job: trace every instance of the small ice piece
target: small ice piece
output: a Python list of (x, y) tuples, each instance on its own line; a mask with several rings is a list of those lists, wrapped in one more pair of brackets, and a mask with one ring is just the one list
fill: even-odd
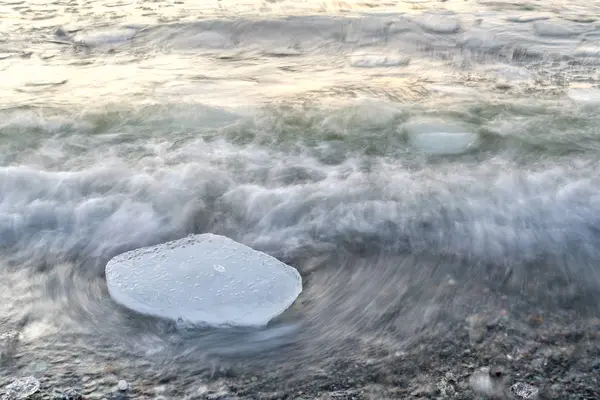
[[(591, 58), (596, 59), (600, 57), (600, 46), (593, 46), (586, 45), (578, 47), (575, 51), (575, 55), (576, 57), (580, 57)], [(597, 62), (599, 60), (593, 60)]]
[(574, 24), (571, 24), (554, 21), (536, 21), (533, 25), (534, 30), (537, 35), (543, 37), (566, 37), (573, 36), (584, 32), (580, 29), (576, 29)]
[(408, 136), (409, 142), (412, 147), (423, 152), (433, 154), (460, 154), (468, 151), (478, 145), (479, 139), (477, 133), (469, 132), (463, 127), (440, 120), (422, 120), (405, 123), (402, 127), (404, 131)]
[(394, 67), (405, 66), (409, 64), (410, 58), (404, 56), (392, 54), (383, 54), (358, 52), (351, 55), (350, 60), (350, 66), (357, 68), (377, 68)]
[(454, 97), (480, 97), (480, 93), (476, 89), (469, 87), (457, 85), (442, 85), (432, 84), (427, 86), (428, 90), (435, 93)]
[(29, 376), (24, 378), (14, 380), (13, 382), (5, 387), (5, 393), (2, 399), (11, 400), (25, 399), (39, 391), (40, 387), (40, 383), (34, 376)]
[(443, 34), (453, 34), (459, 32), (461, 29), (461, 22), (455, 15), (443, 14), (427, 13), (416, 17), (415, 22), (424, 30), (432, 33)]
[(550, 19), (551, 15), (550, 14), (546, 15), (537, 11), (536, 13), (530, 13), (508, 16), (507, 19), (509, 22), (522, 23), (528, 23), (537, 21), (546, 20)]
[(110, 260), (106, 267), (106, 276), (109, 293), (116, 302), (139, 313), (188, 323), (215, 326), (263, 326), (287, 309), (296, 299), (302, 290), (302, 280), (297, 270), (264, 253), (253, 249), (223, 236), (211, 234), (200, 234), (154, 246), (142, 248), (121, 254)]
[(588, 88), (590, 89), (569, 89), (567, 92), (567, 96), (572, 100), (578, 103), (586, 105), (600, 105), (600, 89)]
[(89, 32), (83, 32), (77, 35), (73, 38), (74, 42), (89, 46), (95, 47), (96, 46), (121, 44), (133, 39), (137, 32), (133, 29), (127, 28), (121, 29), (101, 29)]

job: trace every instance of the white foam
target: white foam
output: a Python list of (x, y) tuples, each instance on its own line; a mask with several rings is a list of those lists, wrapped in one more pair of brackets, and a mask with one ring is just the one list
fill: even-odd
[(106, 267), (106, 276), (109, 292), (115, 301), (139, 313), (197, 324), (204, 324), (212, 326), (263, 326), (287, 309), (302, 291), (301, 277), (295, 269), (262, 252), (257, 251), (223, 236), (211, 234), (201, 234), (154, 246), (138, 249), (118, 255), (109, 261)]

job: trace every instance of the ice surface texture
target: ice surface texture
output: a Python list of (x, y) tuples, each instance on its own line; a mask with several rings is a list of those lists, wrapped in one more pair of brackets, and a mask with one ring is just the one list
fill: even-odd
[(1, 400), (15, 400), (26, 399), (34, 394), (39, 391), (40, 387), (40, 383), (37, 379), (32, 376), (30, 376), (23, 378), (14, 380), (12, 383), (5, 387), (5, 392)]
[(287, 309), (302, 291), (302, 280), (297, 270), (262, 252), (251, 249), (226, 237), (212, 234), (201, 234), (162, 244), (138, 249), (118, 255), (109, 261), (106, 267), (106, 276), (109, 293), (116, 302), (139, 313), (197, 324), (216, 326), (263, 326)]

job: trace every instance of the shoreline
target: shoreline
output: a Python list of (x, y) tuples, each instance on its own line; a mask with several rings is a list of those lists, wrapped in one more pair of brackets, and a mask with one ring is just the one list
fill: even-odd
[[(38, 393), (26, 398), (35, 399), (316, 399), (398, 399), (421, 398), (450, 399), (600, 399), (600, 319), (586, 316), (576, 311), (550, 312), (528, 311), (515, 304), (507, 308), (492, 308), (472, 314), (465, 320), (460, 320), (457, 315), (446, 315), (425, 326), (420, 337), (410, 341), (395, 341), (391, 335), (386, 338), (353, 337), (336, 344), (334, 353), (320, 357), (312, 353), (305, 358), (264, 357), (223, 360), (163, 359), (162, 364), (150, 357), (133, 359), (109, 353), (87, 348), (97, 360), (102, 353), (107, 365), (86, 365), (84, 356), (63, 346), (63, 353), (70, 353), (69, 359), (57, 354), (51, 365), (34, 375), (41, 385)], [(26, 365), (37, 358), (18, 343), (13, 343), (13, 351), (2, 359), (3, 376), (0, 386), (4, 388), (16, 378), (28, 376)], [(126, 381), (126, 390), (119, 390), (120, 381)]]

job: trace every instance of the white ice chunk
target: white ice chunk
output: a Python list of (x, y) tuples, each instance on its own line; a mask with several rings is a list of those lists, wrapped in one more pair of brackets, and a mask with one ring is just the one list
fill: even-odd
[(579, 28), (576, 24), (554, 21), (537, 21), (533, 23), (534, 30), (537, 35), (543, 37), (567, 37), (576, 35), (584, 33), (584, 29)]
[(372, 54), (361, 52), (356, 52), (350, 58), (350, 66), (358, 68), (372, 68), (405, 66), (409, 64), (410, 60), (409, 58), (404, 56), (391, 54)]
[(590, 89), (569, 89), (567, 92), (567, 96), (574, 101), (586, 105), (600, 105), (600, 89), (588, 88)]
[(106, 276), (109, 293), (116, 302), (139, 313), (197, 324), (216, 326), (263, 326), (287, 309), (302, 291), (302, 280), (297, 270), (262, 252), (253, 249), (223, 236), (211, 234), (200, 234), (154, 246), (138, 249), (118, 255), (109, 261), (106, 267)]
[(114, 45), (124, 43), (132, 39), (136, 35), (136, 31), (134, 29), (124, 28), (122, 29), (100, 29), (95, 31), (79, 33), (73, 38), (74, 42), (90, 46)]
[(416, 17), (415, 20), (424, 30), (432, 33), (443, 34), (453, 34), (459, 32), (461, 29), (461, 22), (456, 16), (445, 14), (433, 14), (427, 13)]
[(28, 376), (20, 379), (15, 379), (12, 383), (5, 387), (5, 392), (2, 398), (4, 400), (17, 400), (24, 399), (28, 398), (40, 390), (40, 382), (36, 378), (32, 376)]
[(419, 121), (412, 121), (404, 124), (402, 128), (407, 135), (411, 146), (415, 149), (432, 154), (460, 154), (470, 150), (479, 144), (479, 136), (475, 133), (467, 131), (465, 128), (454, 124), (436, 120), (421, 120)]

